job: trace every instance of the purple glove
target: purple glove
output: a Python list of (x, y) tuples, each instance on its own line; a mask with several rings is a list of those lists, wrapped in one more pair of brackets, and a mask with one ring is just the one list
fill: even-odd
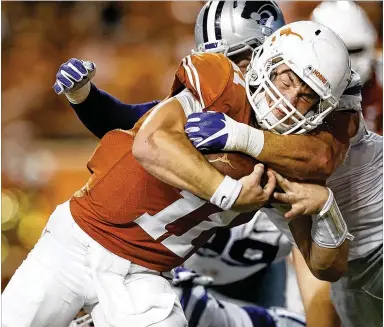
[(189, 139), (198, 150), (203, 152), (208, 151), (220, 151), (224, 149), (228, 140), (229, 130), (227, 125), (230, 118), (223, 113), (209, 111), (202, 113), (194, 113), (189, 115), (185, 127), (185, 131)]
[(69, 93), (74, 92), (78, 90), (88, 82), (92, 79), (95, 74), (96, 70), (95, 64), (89, 61), (85, 61), (74, 58), (71, 58), (70, 60), (60, 66), (58, 71), (56, 75), (56, 79), (55, 83), (53, 87), (56, 93), (59, 95), (63, 93)]

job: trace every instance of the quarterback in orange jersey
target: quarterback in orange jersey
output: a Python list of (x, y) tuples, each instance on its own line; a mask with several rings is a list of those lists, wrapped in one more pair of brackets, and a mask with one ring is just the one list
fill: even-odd
[[(257, 182), (241, 185), (241, 181), (236, 181), (227, 176), (223, 179), (221, 173), (217, 172), (217, 180), (213, 179), (211, 190), (204, 190), (203, 195), (199, 189), (180, 189), (163, 182), (147, 172), (135, 158), (140, 156), (145, 147), (136, 143), (135, 138), (141, 138), (140, 130), (136, 133), (137, 127), (130, 131), (114, 130), (105, 135), (88, 163), (88, 168), (92, 175), (87, 185), (70, 200), (71, 213), (76, 223), (89, 235), (99, 243), (112, 252), (135, 263), (156, 271), (166, 272), (181, 264), (212, 236), (215, 228), (225, 226), (232, 227), (250, 220), (253, 216), (254, 210), (266, 203), (275, 186), (274, 175), (269, 172), (270, 182), (263, 190)], [(173, 114), (174, 104), (184, 101), (184, 93), (195, 93), (196, 98), (201, 96), (201, 108), (225, 112), (237, 121), (250, 124), (252, 119), (251, 108), (246, 99), (243, 79), (236, 66), (223, 55), (209, 54), (187, 56), (179, 66), (169, 99), (154, 109), (152, 113), (141, 119), (148, 120), (152, 125), (159, 124), (159, 119), (171, 129), (183, 128), (188, 113), (177, 109)], [(176, 134), (174, 150), (164, 160), (175, 161), (176, 157), (185, 158), (184, 166), (188, 169), (188, 164), (198, 160), (206, 163), (206, 159), (193, 148), (183, 131), (178, 140)], [(221, 182), (234, 194), (214, 194)], [(245, 178), (258, 178), (263, 171), (262, 165), (257, 165), (253, 175)], [(191, 171), (190, 178), (196, 180), (201, 172)], [(241, 213), (227, 210), (232, 207), (239, 211), (253, 211), (250, 213)], [(194, 87), (199, 83), (202, 87), (197, 94)], [(204, 85), (214, 85), (214, 88), (204, 89)], [(188, 157), (189, 152), (196, 152), (194, 157)], [(246, 187), (255, 187), (251, 192), (247, 191)], [(206, 165), (209, 170), (216, 171), (212, 166)], [(158, 144), (159, 149), (164, 149), (164, 144)], [(203, 198), (195, 197), (195, 192)], [(156, 127), (151, 132), (156, 133)], [(211, 71), (217, 72), (212, 76)], [(143, 125), (148, 125), (146, 120)]]
[[(267, 202), (275, 187), (274, 173), (268, 172), (268, 182), (263, 189), (260, 185), (261, 176), (264, 170), (261, 164), (256, 165), (253, 172), (239, 180), (220, 174), (193, 146), (184, 132), (187, 112), (183, 111), (182, 103), (189, 100), (184, 96), (191, 93), (200, 100), (196, 105), (196, 111), (205, 108), (223, 112), (240, 122), (251, 123), (252, 111), (246, 99), (243, 79), (236, 66), (223, 55), (205, 54), (185, 58), (178, 68), (170, 96), (141, 121), (132, 131), (114, 130), (105, 135), (88, 163), (88, 168), (92, 175), (88, 183), (67, 202), (58, 206), (51, 216), (41, 238), (9, 283), (3, 294), (3, 326), (67, 326), (83, 306), (88, 307), (97, 326), (185, 326), (186, 322), (179, 301), (164, 277), (170, 276), (169, 271), (182, 263), (213, 235), (217, 227), (231, 227), (250, 221), (255, 211)], [(159, 151), (152, 159), (165, 161), (174, 162), (178, 158), (182, 158), (183, 169), (190, 169), (189, 178), (197, 182), (201, 173), (211, 174), (210, 187), (190, 187), (186, 184), (178, 188), (155, 178), (159, 176), (155, 171), (152, 176), (138, 161), (147, 150), (142, 143), (144, 135), (151, 146), (156, 146)], [(207, 90), (202, 85), (214, 85)], [(199, 171), (192, 169), (198, 163)], [(167, 135), (172, 135), (171, 143)], [(177, 173), (172, 177), (177, 181)]]
[[(341, 163), (349, 146), (351, 136), (355, 134), (358, 124), (361, 99), (359, 77), (353, 73), (350, 83), (341, 98), (337, 109), (312, 134), (290, 136), (280, 135), (264, 130), (259, 138), (260, 144), (255, 144), (255, 149), (262, 148), (257, 158), (288, 176), (303, 179), (312, 179), (325, 180)], [(254, 37), (269, 29), (260, 22), (268, 22), (276, 20), (283, 22), (282, 15), (273, 9), (273, 3), (259, 2), (229, 2), (208, 2), (202, 9), (197, 20), (195, 31), (196, 49), (200, 52), (223, 52), (244, 72), (249, 62), (251, 44), (263, 43), (263, 38)], [(153, 105), (155, 102), (139, 105), (127, 105), (110, 96), (89, 82), (95, 71), (92, 65), (90, 70), (84, 69), (83, 77), (75, 76), (70, 80), (63, 80), (62, 72), (71, 64), (82, 66), (81, 61), (72, 59), (60, 67), (57, 77), (57, 83), (63, 83), (64, 87), (59, 87), (57, 91), (65, 93), (80, 119), (96, 136), (101, 137), (108, 131), (115, 128), (130, 128), (135, 120)], [(210, 240), (201, 253), (208, 253), (204, 262), (195, 261), (191, 268), (198, 270), (218, 266), (224, 261), (231, 264), (233, 259), (226, 251), (232, 252), (231, 243), (216, 236), (215, 240)], [(238, 288), (240, 292), (234, 292), (244, 296), (248, 293), (254, 296), (261, 287), (246, 285), (233, 284), (221, 286), (221, 290)], [(281, 36), (293, 37), (302, 40), (302, 35), (295, 29), (282, 29)], [(283, 83), (291, 83), (285, 70), (279, 70)], [(324, 77), (321, 72), (313, 70), (313, 74), (323, 83)], [(213, 247), (220, 254), (213, 259), (208, 256)], [(296, 100), (305, 101), (300, 94), (292, 97), (292, 103)], [(188, 128), (193, 142), (199, 143), (192, 130)], [(223, 269), (218, 269), (228, 274), (233, 271), (229, 265)], [(169, 167), (172, 172), (179, 168), (166, 164), (163, 171)], [(256, 261), (246, 269), (251, 271), (257, 267)], [(256, 12), (260, 15), (260, 21), (246, 18), (257, 17)], [(254, 275), (261, 285), (264, 279)], [(235, 239), (236, 231), (231, 231), (231, 238)], [(260, 8), (253, 7), (249, 4), (260, 4)], [(149, 156), (154, 156), (156, 152), (148, 151)], [(219, 116), (219, 122), (223, 125), (223, 117)], [(220, 138), (225, 140), (227, 136), (223, 133)], [(189, 98), (191, 105), (195, 105), (193, 99)], [(274, 20), (264, 15), (273, 15)], [(271, 121), (270, 114), (265, 122)], [(331, 324), (323, 320), (325, 325), (330, 326)], [(221, 248), (227, 249), (221, 254)], [(322, 33), (320, 29), (313, 32)], [(265, 233), (257, 234), (266, 237)], [(231, 25), (231, 20), (237, 23)], [(277, 294), (276, 289), (271, 293)], [(232, 135), (239, 135), (231, 131)], [(270, 128), (264, 124), (264, 128)], [(212, 143), (206, 146), (212, 147)], [(160, 159), (157, 163), (162, 164)]]
[[(274, 173), (268, 172), (268, 182), (264, 188), (259, 185), (264, 168), (258, 163), (250, 175), (237, 180), (218, 172), (193, 146), (183, 130), (188, 114), (206, 109), (223, 112), (242, 123), (252, 123), (252, 112), (246, 97), (243, 78), (237, 66), (221, 54), (202, 54), (184, 58), (177, 71), (170, 96), (155, 108), (131, 131), (114, 130), (104, 136), (88, 164), (92, 176), (86, 186), (74, 194), (70, 201), (58, 206), (51, 216), (39, 241), (8, 284), (3, 294), (3, 326), (45, 326), (66, 327), (83, 306), (90, 312), (96, 326), (187, 326), (179, 301), (164, 277), (170, 276), (169, 271), (181, 263), (214, 234), (216, 227), (232, 227), (249, 221), (256, 210), (267, 202), (275, 187)], [(321, 187), (313, 198), (308, 213), (320, 211), (327, 201), (329, 191)], [(171, 174), (162, 174), (160, 162), (171, 167), (180, 164)], [(307, 184), (302, 186), (306, 189), (319, 186)], [(209, 181), (200, 177), (209, 174)]]
[[(179, 149), (174, 125), (183, 120), (184, 112), (189, 115), (186, 132), (195, 146), (201, 150), (208, 146), (215, 151), (215, 144), (222, 149), (230, 148), (231, 151), (242, 151), (256, 158), (263, 149), (263, 132), (243, 123), (239, 123), (228, 116), (240, 109), (243, 115), (249, 115), (251, 106), (255, 111), (258, 123), (264, 127), (281, 133), (301, 130), (308, 131), (322, 124), (322, 120), (335, 108), (349, 81), (351, 73), (348, 52), (339, 37), (329, 29), (312, 22), (297, 22), (275, 32), (253, 56), (260, 56), (261, 69), (252, 59), (245, 81), (238, 67), (224, 56), (215, 54), (203, 54), (185, 57), (172, 89), (179, 91), (185, 86), (184, 90), (178, 93), (173, 100), (159, 105), (167, 116), (162, 116), (155, 109), (138, 131), (133, 146), (133, 154), (143, 165), (152, 174), (172, 185), (189, 190), (203, 198), (207, 198), (207, 192), (214, 192), (211, 203), (218, 194), (223, 194), (229, 188), (223, 185), (230, 180), (226, 176), (223, 181), (221, 174), (215, 170), (208, 174), (205, 161), (201, 161), (197, 158), (181, 166), (181, 161), (174, 158), (190, 158), (187, 147)], [(348, 251), (348, 231), (341, 216), (334, 219), (340, 219), (340, 235), (329, 235), (328, 241), (321, 240), (309, 242), (307, 236), (311, 239), (311, 227), (293, 220), (292, 225), (297, 225), (295, 239), (300, 249), (306, 257), (308, 266), (316, 277), (327, 280), (338, 280), (345, 270)], [(337, 49), (339, 55), (330, 60), (324, 51), (314, 50), (312, 44), (326, 37), (328, 47)], [(278, 78), (275, 85), (270, 81), (265, 84), (261, 79), (263, 75), (268, 76), (275, 67)], [(300, 59), (308, 66), (306, 74), (301, 80), (296, 74), (302, 73)], [(278, 59), (265, 67), (261, 65), (273, 54)], [(329, 63), (334, 63), (338, 69), (329, 70)], [(309, 109), (314, 111), (310, 117), (303, 116)], [(323, 235), (324, 231), (317, 233), (312, 231), (312, 237)], [(320, 98), (323, 103), (320, 110), (316, 106)], [(322, 38), (317, 38), (318, 32), (323, 32)], [(329, 202), (334, 203), (331, 192)], [(325, 263), (326, 259), (332, 257), (332, 261)], [(228, 194), (223, 196), (230, 199), (232, 195)], [(268, 96), (260, 97), (262, 91)], [(301, 213), (308, 214), (303, 207)], [(211, 115), (219, 118), (210, 120)], [(319, 269), (323, 264), (327, 269)], [(324, 77), (319, 71), (326, 72)], [(211, 176), (208, 182), (206, 176)], [(329, 242), (335, 242), (331, 247)]]

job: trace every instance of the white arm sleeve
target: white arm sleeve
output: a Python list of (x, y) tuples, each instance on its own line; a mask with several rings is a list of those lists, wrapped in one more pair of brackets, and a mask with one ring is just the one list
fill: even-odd
[(186, 115), (187, 116), (193, 113), (201, 113), (203, 109), (200, 103), (192, 94), (190, 90), (186, 89), (183, 90), (183, 91), (178, 94), (174, 96), (180, 103)]
[(360, 76), (356, 72), (352, 70), (351, 80), (341, 97), (339, 101), (339, 106), (334, 110), (338, 111), (349, 110), (360, 111), (362, 110), (361, 105), (362, 98), (361, 93), (361, 85)]

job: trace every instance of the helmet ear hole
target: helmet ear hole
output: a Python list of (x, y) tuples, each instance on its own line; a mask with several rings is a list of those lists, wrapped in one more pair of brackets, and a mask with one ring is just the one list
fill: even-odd
[(321, 30), (317, 30), (315, 33), (315, 35), (317, 35), (318, 36), (321, 32)]

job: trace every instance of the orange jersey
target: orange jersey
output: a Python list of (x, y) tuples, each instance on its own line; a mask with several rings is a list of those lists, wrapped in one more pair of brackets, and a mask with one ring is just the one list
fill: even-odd
[[(131, 131), (114, 130), (104, 136), (88, 163), (88, 168), (92, 175), (87, 184), (71, 198), (70, 205), (73, 218), (84, 231), (110, 251), (135, 263), (156, 271), (168, 271), (181, 264), (211, 237), (218, 227), (232, 227), (249, 221), (254, 214), (239, 214), (232, 211), (224, 212), (219, 208), (191, 194), (164, 183), (149, 174), (136, 160), (132, 154), (134, 135)], [(196, 98), (203, 103), (207, 110), (220, 111), (241, 122), (251, 123), (251, 109), (247, 101), (243, 78), (237, 67), (224, 56), (215, 54), (192, 55), (184, 59), (177, 70), (171, 93), (172, 96), (185, 88), (189, 88)]]

